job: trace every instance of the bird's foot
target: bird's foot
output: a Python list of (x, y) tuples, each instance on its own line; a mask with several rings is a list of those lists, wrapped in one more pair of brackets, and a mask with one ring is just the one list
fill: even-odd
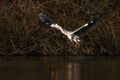
[(73, 41), (75, 42), (75, 45), (78, 49), (80, 46), (80, 44), (81, 40), (79, 39), (75, 40), (77, 41)]
[(77, 40), (73, 42), (75, 42), (75, 46), (78, 48), (80, 48), (81, 44), (82, 41), (83, 43), (83, 40), (81, 39), (75, 39)]
[(78, 43), (76, 43), (75, 46), (76, 48), (80, 48), (80, 42)]

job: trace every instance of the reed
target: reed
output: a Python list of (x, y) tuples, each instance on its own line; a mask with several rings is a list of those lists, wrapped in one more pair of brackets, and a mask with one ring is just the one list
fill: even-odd
[[(91, 0), (41, 0), (1, 0), (0, 3), (0, 55), (32, 55), (30, 54), (37, 55), (88, 55), (119, 55), (120, 53), (120, 36), (119, 38), (120, 32), (120, 25), (119, 27), (120, 21), (120, 9), (119, 0), (95, 0), (97, 1)], [(96, 25), (84, 34), (83, 35), (84, 41), (79, 48), (69, 41), (65, 36), (61, 34), (58, 30), (50, 28), (46, 25), (41, 22), (38, 15), (41, 11), (42, 12), (46, 14), (55, 20), (61, 25), (65, 27), (66, 29), (73, 30), (84, 24), (95, 17), (98, 13), (103, 13), (102, 18), (98, 21)]]

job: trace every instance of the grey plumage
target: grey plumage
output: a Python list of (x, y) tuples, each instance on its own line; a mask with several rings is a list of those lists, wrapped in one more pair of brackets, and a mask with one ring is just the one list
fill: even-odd
[(39, 16), (42, 22), (46, 23), (46, 24), (50, 25), (55, 23), (55, 21), (54, 21), (45, 15), (46, 14), (40, 13)]
[(67, 36), (70, 41), (74, 41), (75, 43), (79, 44), (80, 40), (81, 41), (78, 35), (75, 35), (81, 32), (85, 32), (86, 31), (100, 19), (101, 15), (99, 15), (96, 19), (92, 20), (84, 25), (73, 31), (69, 31), (59, 25), (53, 20), (49, 18), (49, 17), (42, 13), (40, 13), (39, 16), (42, 22), (46, 23), (47, 24), (51, 27), (53, 27), (61, 31), (61, 33), (62, 33)]

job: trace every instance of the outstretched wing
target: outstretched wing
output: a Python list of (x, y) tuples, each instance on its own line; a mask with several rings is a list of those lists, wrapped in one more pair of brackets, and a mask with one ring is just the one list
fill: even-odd
[(49, 26), (55, 23), (55, 21), (54, 21), (47, 16), (43, 13), (40, 13), (39, 16), (41, 21), (49, 25)]
[(80, 32), (85, 32), (86, 31), (93, 25), (100, 19), (101, 15), (100, 15), (94, 20), (92, 20), (79, 28), (73, 31), (72, 34), (76, 34)]

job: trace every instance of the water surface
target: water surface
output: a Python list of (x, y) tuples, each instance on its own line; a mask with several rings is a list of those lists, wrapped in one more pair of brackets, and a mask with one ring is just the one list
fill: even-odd
[(74, 57), (12, 57), (8, 58), (0, 58), (0, 80), (120, 80), (120, 59), (105, 59), (107, 58), (101, 59), (94, 59)]

